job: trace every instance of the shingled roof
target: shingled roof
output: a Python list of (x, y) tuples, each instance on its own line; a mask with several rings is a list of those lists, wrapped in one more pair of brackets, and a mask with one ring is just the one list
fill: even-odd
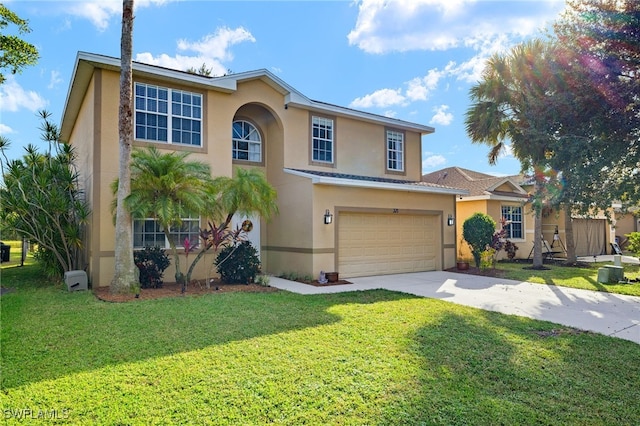
[[(464, 189), (469, 190), (469, 195), (473, 197), (482, 196), (491, 196), (512, 197), (520, 199), (527, 198), (527, 194), (513, 177), (498, 177), (458, 167), (449, 167), (422, 176), (422, 181), (429, 183)], [(496, 190), (495, 189), (506, 183), (513, 187), (513, 192)]]

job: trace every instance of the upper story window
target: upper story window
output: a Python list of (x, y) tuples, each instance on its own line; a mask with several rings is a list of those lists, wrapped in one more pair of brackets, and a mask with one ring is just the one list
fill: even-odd
[(404, 151), (405, 147), (404, 140), (404, 133), (387, 129), (386, 134), (386, 156), (387, 170), (399, 172), (404, 172)]
[(506, 238), (517, 239), (523, 239), (523, 222), (522, 207), (518, 206), (502, 206), (501, 209), (502, 218), (504, 218), (507, 223), (504, 228), (506, 232)]
[(232, 140), (233, 146), (232, 151), (233, 159), (250, 161), (255, 162), (262, 162), (262, 143), (260, 134), (258, 130), (254, 125), (247, 121), (241, 120), (233, 121), (232, 132)]
[(312, 119), (312, 161), (329, 163), (333, 163), (334, 159), (334, 123), (333, 119), (323, 117), (313, 116)]
[(135, 83), (135, 139), (198, 146), (202, 146), (202, 95), (200, 94), (141, 83)]

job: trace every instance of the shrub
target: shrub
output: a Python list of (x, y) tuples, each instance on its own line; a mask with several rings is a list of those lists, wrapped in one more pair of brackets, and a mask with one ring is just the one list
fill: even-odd
[(134, 251), (134, 261), (140, 272), (139, 277), (141, 288), (161, 288), (163, 283), (162, 279), (164, 271), (166, 270), (170, 263), (169, 258), (166, 254), (164, 249), (155, 246), (153, 247), (146, 247), (142, 250), (138, 250)]
[(267, 275), (258, 275), (255, 280), (256, 283), (260, 285), (265, 287), (269, 287), (270, 281), (270, 277)]
[(243, 241), (243, 242), (225, 247), (217, 256), (215, 262), (222, 281), (230, 284), (235, 283), (248, 284), (253, 283), (257, 274), (260, 273), (260, 262), (258, 258), (257, 250), (253, 247), (249, 241)]
[(484, 251), (481, 252), (480, 269), (485, 270), (494, 267), (495, 256), (497, 251), (494, 248), (487, 246)]
[(507, 256), (509, 260), (513, 260), (515, 258), (516, 252), (519, 248), (514, 243), (509, 240), (506, 240), (504, 247), (504, 249), (507, 254)]
[(496, 224), (494, 220), (488, 215), (481, 213), (475, 213), (463, 222), (463, 238), (471, 247), (476, 267), (480, 267), (481, 255), (486, 246), (491, 246)]
[(640, 257), (640, 232), (633, 232), (625, 235), (628, 239), (627, 249), (636, 255)]

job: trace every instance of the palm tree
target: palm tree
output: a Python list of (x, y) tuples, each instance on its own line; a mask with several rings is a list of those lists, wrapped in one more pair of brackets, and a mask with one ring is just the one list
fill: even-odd
[[(204, 163), (196, 161), (185, 161), (189, 153), (183, 152), (172, 152), (164, 154), (154, 147), (143, 150), (135, 150), (132, 155), (131, 172), (132, 181), (130, 194), (124, 201), (127, 208), (136, 219), (155, 218), (163, 231), (169, 243), (174, 260), (176, 282), (186, 285), (185, 276), (181, 271), (177, 245), (171, 230), (181, 227), (184, 218), (191, 216), (199, 216), (208, 211), (213, 197), (210, 167)], [(117, 180), (112, 186), (117, 185)]]
[(132, 222), (130, 213), (124, 207), (123, 201), (130, 193), (131, 178), (129, 166), (131, 159), (131, 153), (133, 138), (133, 116), (132, 111), (133, 107), (132, 86), (132, 51), (133, 13), (133, 0), (123, 0), (121, 44), (120, 102), (119, 113), (119, 175), (117, 193), (118, 206), (116, 212), (115, 231), (116, 235), (115, 256), (115, 267), (114, 276), (109, 290), (113, 293), (128, 293), (138, 289), (138, 284), (133, 256)]
[(226, 231), (233, 217), (237, 213), (247, 215), (256, 214), (267, 221), (278, 212), (277, 201), (277, 192), (267, 181), (263, 174), (258, 169), (249, 169), (237, 168), (234, 177), (218, 177), (213, 180), (213, 191), (216, 195), (209, 214), (212, 218), (222, 218), (220, 224), (210, 223), (209, 228), (201, 232), (203, 243), (200, 251), (189, 268), (187, 275), (188, 282), (195, 266), (209, 248), (217, 249), (220, 245), (225, 243), (233, 233)]
[[(136, 219), (152, 218), (156, 219), (168, 240), (174, 260), (176, 282), (181, 283), (184, 292), (196, 265), (208, 250), (227, 242), (234, 232), (225, 232), (232, 218), (235, 213), (256, 214), (268, 220), (277, 211), (276, 192), (260, 171), (253, 169), (236, 169), (236, 177), (220, 177), (212, 179), (209, 165), (196, 161), (186, 161), (189, 153), (183, 152), (162, 153), (153, 146), (145, 150), (135, 150), (132, 155), (131, 174), (132, 178), (131, 193), (124, 201), (126, 207)], [(210, 222), (209, 229), (199, 231), (203, 240), (199, 252), (188, 268), (186, 275), (182, 273), (178, 251), (178, 243), (171, 230), (181, 227), (183, 219), (190, 216), (206, 217), (214, 221), (220, 221), (220, 225)], [(116, 193), (118, 180), (112, 184), (112, 190)]]
[(247, 169), (237, 168), (233, 178), (225, 177), (219, 177), (214, 180), (214, 185), (218, 194), (217, 199), (217, 205), (221, 212), (226, 215), (223, 224), (225, 228), (231, 221), (233, 216), (237, 213), (249, 215), (256, 213), (266, 220), (270, 219), (272, 215), (278, 212), (277, 203), (277, 194), (275, 190), (266, 180), (263, 174), (256, 169)]
[(545, 181), (544, 173), (550, 141), (550, 120), (546, 100), (549, 95), (548, 86), (554, 77), (552, 63), (552, 45), (539, 40), (534, 40), (516, 46), (506, 55), (497, 54), (488, 60), (480, 82), (470, 89), (471, 105), (466, 114), (465, 122), (467, 132), (473, 142), (491, 145), (488, 158), (490, 164), (495, 164), (506, 146), (506, 142), (510, 141), (515, 156), (520, 160), (523, 171), (533, 171), (534, 183), (533, 209), (535, 214), (534, 227), (534, 251), (533, 268), (543, 268), (542, 249), (542, 226), (541, 222), (542, 198)]

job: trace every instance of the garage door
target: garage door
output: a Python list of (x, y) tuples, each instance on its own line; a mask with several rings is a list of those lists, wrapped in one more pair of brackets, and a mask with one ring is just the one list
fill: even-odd
[(605, 219), (576, 219), (572, 219), (576, 256), (589, 256), (605, 254), (607, 249), (606, 234), (606, 229), (607, 223)]
[(340, 276), (345, 278), (352, 277), (436, 270), (440, 247), (440, 233), (437, 216), (425, 215), (380, 214), (341, 212), (339, 216), (338, 231), (338, 263)]

